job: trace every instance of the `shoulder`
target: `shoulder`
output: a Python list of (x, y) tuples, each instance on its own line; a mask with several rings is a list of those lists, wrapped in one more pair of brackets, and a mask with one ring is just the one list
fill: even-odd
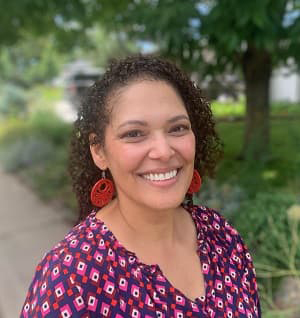
[(205, 206), (198, 205), (194, 205), (191, 209), (192, 209), (192, 213), (196, 216), (196, 220), (202, 228), (205, 231), (214, 232), (220, 235), (230, 236), (235, 236), (239, 235), (237, 231), (227, 220), (223, 215), (213, 209), (209, 208)]
[(258, 296), (258, 289), (256, 277), (256, 273), (250, 253), (247, 246), (238, 232), (219, 212), (204, 206), (194, 206), (193, 209), (197, 221), (197, 225), (202, 232), (204, 244), (207, 247), (208, 253), (213, 261), (222, 260), (221, 262), (230, 264), (230, 275), (234, 278), (239, 275), (243, 285), (247, 287), (259, 313), (260, 318), (260, 306)]
[(99, 281), (106, 271), (106, 267), (103, 265), (108, 253), (108, 249), (105, 243), (105, 235), (102, 234), (102, 224), (95, 222), (89, 217), (76, 226), (66, 235), (64, 239), (57, 244), (47, 253), (44, 256), (36, 268), (35, 274), (28, 291), (23, 308), (24, 318), (26, 310), (30, 310), (30, 314), (40, 312), (46, 314), (49, 310), (60, 311), (59, 303), (65, 303), (75, 312), (84, 312), (86, 300), (84, 293), (85, 287), (92, 285), (94, 281)]
[(247, 246), (238, 232), (219, 212), (204, 206), (194, 206), (193, 208), (196, 218), (198, 227), (203, 238), (203, 243), (206, 247), (212, 259), (216, 259), (221, 258), (229, 262), (243, 277), (244, 282), (251, 284), (251, 293), (256, 292), (257, 288), (255, 267), (254, 269), (253, 261)]
[(43, 268), (48, 268), (47, 263), (50, 267), (57, 266), (78, 270), (78, 264), (86, 260), (91, 261), (97, 258), (98, 254), (105, 255), (107, 251), (103, 229), (103, 224), (89, 216), (83, 221), (71, 229), (64, 238), (64, 239), (57, 243), (43, 258), (40, 264)]
[(52, 268), (59, 267), (68, 270), (69, 272), (76, 271), (76, 273), (84, 275), (88, 263), (92, 265), (96, 263), (101, 266), (101, 260), (106, 257), (109, 252), (109, 232), (105, 225), (97, 220), (94, 213), (92, 213), (83, 221), (71, 229), (68, 234), (45, 255), (38, 267), (43, 269), (44, 271)]
[(232, 258), (237, 259), (245, 260), (245, 262), (253, 262), (247, 247), (238, 231), (228, 221), (223, 215), (213, 209), (209, 208), (205, 206), (200, 206), (194, 205), (192, 209), (194, 214), (197, 225), (201, 232), (205, 240), (214, 248), (219, 246), (227, 251), (227, 255), (229, 253)]

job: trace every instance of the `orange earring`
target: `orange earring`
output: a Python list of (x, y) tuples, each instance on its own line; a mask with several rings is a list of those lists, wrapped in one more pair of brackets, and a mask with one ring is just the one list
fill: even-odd
[(187, 192), (188, 194), (192, 194), (198, 192), (200, 189), (202, 182), (199, 172), (195, 169), (194, 170), (193, 175), (191, 183)]
[(98, 207), (102, 207), (109, 203), (111, 201), (115, 191), (113, 183), (111, 180), (105, 177), (105, 171), (102, 171), (102, 178), (98, 181), (96, 182), (91, 191), (91, 193), (90, 198), (93, 205)]

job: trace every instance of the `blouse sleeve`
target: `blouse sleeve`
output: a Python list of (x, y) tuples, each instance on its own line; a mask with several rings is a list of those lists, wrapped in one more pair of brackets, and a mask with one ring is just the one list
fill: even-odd
[(241, 236), (235, 228), (228, 223), (228, 222), (222, 215), (215, 211), (212, 212), (217, 215), (219, 219), (221, 229), (226, 240), (230, 241), (231, 259), (236, 260), (240, 263), (240, 271), (242, 279), (242, 283), (247, 286), (251, 297), (249, 301), (253, 302), (255, 313), (261, 318), (261, 311), (258, 292), (258, 288), (255, 269), (253, 263), (253, 261), (247, 246), (244, 242)]
[(81, 288), (74, 280), (72, 274), (69, 274), (68, 269), (63, 266), (59, 261), (53, 262), (52, 257), (48, 254), (36, 268), (36, 272), (27, 294), (25, 302), (22, 309), (20, 317), (22, 318), (41, 317), (47, 316), (52, 317), (83, 317), (87, 318), (89, 315), (87, 308), (81, 293)]
[(248, 285), (251, 296), (255, 307), (254, 308), (255, 311), (258, 315), (258, 317), (261, 317), (261, 311), (258, 293), (258, 287), (256, 277), (256, 272), (253, 263), (253, 261), (247, 246), (245, 244), (239, 233), (238, 232), (236, 236), (237, 240), (237, 248), (240, 249), (241, 254), (241, 258), (243, 266), (242, 268), (243, 270), (242, 282), (246, 285)]

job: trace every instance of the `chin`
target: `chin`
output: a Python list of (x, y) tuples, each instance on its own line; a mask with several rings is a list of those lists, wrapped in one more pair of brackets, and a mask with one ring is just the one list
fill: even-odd
[(163, 197), (155, 199), (153, 198), (150, 202), (148, 201), (146, 205), (154, 210), (166, 210), (175, 209), (179, 207), (184, 200), (184, 197), (178, 197), (177, 195), (176, 199), (172, 198), (168, 199), (167, 200), (165, 195), (165, 197), (161, 196)]

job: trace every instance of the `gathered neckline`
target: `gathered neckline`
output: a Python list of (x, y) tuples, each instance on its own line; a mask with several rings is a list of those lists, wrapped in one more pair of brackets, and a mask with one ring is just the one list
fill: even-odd
[[(163, 273), (158, 264), (146, 264), (140, 260), (136, 253), (127, 249), (116, 237), (106, 224), (100, 218), (96, 217), (97, 211), (96, 209), (89, 214), (88, 219), (101, 227), (101, 233), (111, 244), (111, 248), (119, 253), (123, 256), (127, 256), (129, 263), (134, 264), (139, 268), (144, 271), (148, 274), (153, 275), (155, 274), (163, 276), (166, 281), (180, 294), (188, 300), (194, 303), (199, 302), (203, 304), (207, 296), (198, 296), (193, 300), (189, 298), (179, 290), (171, 284), (171, 283)], [(196, 228), (197, 238), (197, 253), (199, 257), (199, 263), (200, 261), (200, 251), (202, 246), (204, 242), (203, 231), (201, 228), (200, 223), (197, 219), (197, 206), (190, 207), (186, 205), (181, 205), (191, 216), (193, 221)], [(203, 274), (205, 289), (206, 291), (206, 282), (205, 275)]]

